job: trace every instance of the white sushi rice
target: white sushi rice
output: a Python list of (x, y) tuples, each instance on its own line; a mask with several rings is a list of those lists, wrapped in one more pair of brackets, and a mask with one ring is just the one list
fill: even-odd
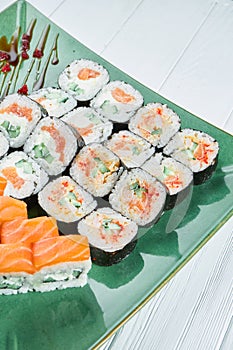
[[(25, 153), (21, 151), (16, 151), (11, 153), (7, 156), (0, 160), (0, 176), (6, 177), (7, 181), (7, 185), (4, 192), (5, 196), (11, 196), (18, 199), (22, 199), (30, 196), (37, 193), (45, 186), (49, 179), (47, 173), (31, 158)], [(11, 178), (7, 178), (3, 171), (7, 169), (11, 170), (14, 169), (22, 183), (20, 187), (15, 178), (11, 183)]]
[[(38, 162), (45, 171), (50, 175), (57, 175), (63, 172), (69, 164), (74, 156), (76, 152), (77, 148), (77, 140), (73, 132), (69, 126), (65, 123), (59, 119), (46, 117), (40, 121), (33, 132), (27, 140), (24, 147), (24, 151), (30, 156)], [(59, 149), (61, 142), (64, 146), (62, 150)], [(52, 129), (54, 136), (49, 132), (49, 129)]]
[(48, 183), (44, 188), (38, 195), (38, 201), (41, 207), (51, 216), (55, 217), (59, 221), (66, 222), (68, 223), (77, 221), (94, 210), (98, 203), (93, 199), (92, 195), (87, 192), (68, 176), (62, 176)]
[[(112, 192), (109, 197), (109, 201), (113, 209), (120, 212), (123, 215), (129, 218), (141, 226), (147, 225), (161, 216), (165, 203), (167, 191), (165, 187), (156, 179), (142, 169), (137, 168), (130, 171), (125, 171), (117, 182)], [(138, 206), (139, 205), (143, 207), (141, 210)], [(143, 195), (145, 199), (143, 203)]]
[[(38, 104), (26, 96), (17, 94), (12, 94), (4, 98), (0, 105), (0, 129), (4, 134), (7, 138), (9, 142), (11, 147), (16, 148), (21, 147), (32, 131), (41, 117), (41, 110)], [(31, 121), (26, 117), (25, 112), (26, 109), (31, 110)], [(14, 111), (10, 111), (11, 108)]]
[[(87, 282), (87, 272), (91, 269), (92, 263), (90, 258), (84, 261), (60, 263), (50, 266), (43, 267), (39, 272), (35, 273), (30, 281), (31, 288), (36, 291), (42, 292), (51, 291), (58, 289), (64, 289), (74, 287), (83, 287)], [(77, 271), (81, 273), (76, 278), (73, 273)], [(49, 282), (51, 279), (54, 281)]]
[(9, 147), (9, 143), (6, 137), (5, 136), (1, 131), (0, 134), (0, 158), (4, 156), (8, 151)]
[[(107, 71), (104, 67), (97, 63), (90, 60), (83, 59), (73, 61), (67, 68), (66, 66), (65, 70), (60, 74), (58, 82), (60, 87), (65, 91), (70, 93), (73, 97), (79, 101), (86, 101), (92, 99), (98, 92), (109, 80), (109, 75)], [(87, 79), (88, 80), (79, 79), (78, 75), (81, 70), (87, 68), (93, 70), (99, 73), (98, 77)]]
[[(107, 118), (113, 121), (121, 123), (127, 122), (131, 118), (135, 112), (143, 103), (143, 97), (140, 92), (135, 89), (129, 84), (122, 81), (112, 81), (104, 87), (92, 101), (91, 100), (90, 106), (92, 107)], [(133, 97), (132, 101), (123, 103), (118, 101), (114, 98), (113, 93), (116, 89), (120, 89), (126, 94)]]
[(26, 293), (31, 290), (32, 290), (30, 280), (31, 282), (32, 275), (29, 274), (24, 272), (12, 272), (10, 273), (0, 273), (0, 295), (9, 295), (22, 293)]
[(36, 91), (29, 95), (30, 98), (40, 104), (47, 111), (49, 116), (56, 117), (60, 117), (67, 113), (76, 107), (77, 103), (77, 102), (71, 95), (64, 91), (63, 90), (51, 87), (47, 87)]
[[(214, 164), (219, 150), (219, 146), (216, 140), (215, 140), (209, 135), (201, 131), (190, 129), (184, 129), (180, 132), (179, 132), (172, 138), (164, 149), (164, 153), (171, 156), (178, 161), (182, 163), (191, 169), (195, 173), (202, 171)], [(208, 146), (204, 146), (204, 148), (207, 153), (207, 157), (201, 156), (195, 156), (195, 152), (197, 148), (202, 145), (210, 145)]]
[(73, 179), (79, 184), (93, 195), (98, 197), (102, 197), (106, 195), (110, 192), (122, 171), (123, 170), (120, 166), (120, 161), (118, 157), (108, 149), (101, 145), (102, 144), (94, 143), (84, 147), (77, 155), (74, 160), (71, 166), (70, 170), (70, 174)]
[[(163, 183), (168, 189), (170, 195), (176, 194), (189, 186), (193, 181), (193, 174), (191, 170), (187, 167), (181, 163), (170, 157), (163, 157), (162, 153), (157, 153), (153, 156), (147, 161), (143, 164), (142, 169), (146, 170), (150, 174), (155, 177)], [(173, 178), (174, 182), (177, 180), (177, 185), (172, 185), (172, 180), (169, 182), (169, 178), (171, 179)]]
[(112, 252), (123, 249), (125, 246), (135, 238), (138, 230), (136, 223), (118, 213), (110, 208), (106, 207), (107, 208), (101, 208), (93, 212), (89, 215), (80, 221), (78, 225), (78, 229), (79, 233), (87, 236), (90, 244), (95, 247), (108, 252)]
[(148, 141), (154, 146), (160, 147), (164, 147), (175, 133), (180, 129), (180, 119), (176, 113), (165, 105), (158, 103), (150, 103), (145, 106), (139, 109), (135, 115), (130, 119), (129, 125), (129, 129), (133, 132), (144, 138)]
[(75, 129), (82, 137), (86, 145), (93, 142), (102, 142), (106, 140), (111, 134), (113, 127), (113, 123), (98, 113), (92, 108), (88, 107), (79, 107), (70, 112), (60, 119), (67, 123)]
[(117, 133), (113, 134), (109, 140), (103, 144), (119, 157), (123, 164), (128, 168), (133, 168), (140, 167), (147, 159), (151, 157), (155, 150), (154, 147), (151, 147), (151, 144), (142, 138), (126, 130), (124, 130)]

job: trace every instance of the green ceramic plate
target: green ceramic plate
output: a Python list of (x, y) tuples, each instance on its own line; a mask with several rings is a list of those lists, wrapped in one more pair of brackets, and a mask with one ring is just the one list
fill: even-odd
[[(232, 215), (233, 193), (233, 153), (228, 151), (233, 139), (230, 135), (200, 119), (147, 88), (110, 64), (63, 31), (30, 5), (22, 1), (18, 1), (0, 14), (0, 35), (6, 35), (9, 40), (19, 23), (23, 34), (32, 19), (37, 19), (31, 43), (30, 57), (37, 44), (38, 40), (46, 25), (50, 23), (50, 29), (40, 67), (41, 71), (53, 46), (55, 37), (59, 32), (58, 45), (59, 64), (53, 65), (49, 64), (45, 79), (45, 86), (56, 85), (58, 75), (73, 59), (82, 58), (89, 58), (102, 64), (109, 70), (111, 79), (119, 79), (130, 83), (144, 95), (145, 103), (157, 101), (165, 103), (179, 114), (182, 120), (182, 127), (189, 127), (202, 130), (210, 134), (219, 141), (220, 149), (218, 166), (212, 178), (204, 184), (193, 188), (193, 192), (189, 199), (163, 215), (159, 222), (149, 229), (140, 230), (141, 237), (134, 251), (127, 259), (112, 267), (100, 267), (94, 265), (89, 275), (89, 283), (83, 288), (71, 289), (46, 293), (30, 293), (23, 295), (0, 296), (0, 349), (35, 350), (42, 350), (87, 349), (98, 344), (120, 325), (152, 296), (172, 276), (187, 262), (190, 258), (218, 229)], [(16, 67), (13, 77), (13, 82), (9, 87), (10, 92), (21, 87), (32, 59), (28, 59), (21, 64), (18, 72)], [(27, 82), (30, 90), (34, 81), (38, 60), (36, 60)], [(6, 85), (10, 72), (3, 83), (3, 74), (0, 74), (0, 84)], [(36, 211), (36, 207), (32, 205), (31, 209)], [(13, 83), (18, 73), (17, 82)]]

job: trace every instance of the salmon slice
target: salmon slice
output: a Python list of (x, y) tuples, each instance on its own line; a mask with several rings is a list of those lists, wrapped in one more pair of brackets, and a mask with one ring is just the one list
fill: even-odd
[(1, 273), (23, 272), (32, 274), (36, 271), (35, 270), (33, 263), (33, 257), (31, 248), (31, 244), (15, 243), (13, 244), (1, 244), (0, 247), (0, 273)]
[(0, 196), (0, 225), (8, 221), (14, 220), (14, 219), (19, 217), (23, 218), (27, 218), (27, 207), (26, 203), (20, 200), (15, 199), (11, 197), (5, 196)]
[(100, 72), (93, 70), (89, 68), (84, 68), (80, 70), (78, 74), (78, 78), (81, 80), (88, 80), (92, 78), (96, 78), (96, 77), (100, 76)]
[(119, 88), (115, 88), (111, 93), (114, 99), (119, 102), (122, 103), (129, 103), (135, 100), (134, 96), (131, 95), (124, 92), (125, 91)]
[(3, 196), (4, 192), (5, 189), (7, 184), (7, 180), (5, 178), (1, 177), (0, 178), (0, 196)]
[(24, 107), (20, 106), (18, 103), (14, 103), (4, 108), (0, 109), (0, 114), (8, 113), (12, 113), (17, 115), (18, 117), (22, 117), (26, 118), (29, 122), (32, 121), (32, 108)]
[(1, 243), (5, 244), (10, 243), (21, 242), (32, 243), (47, 238), (59, 236), (57, 224), (55, 219), (51, 217), (40, 217), (29, 219), (18, 218), (14, 220), (7, 222), (3, 223), (0, 229)]
[(64, 162), (64, 157), (65, 159), (64, 152), (66, 142), (65, 138), (62, 136), (61, 135), (59, 131), (53, 126), (55, 125), (52, 125), (48, 126), (42, 126), (40, 130), (47, 131), (54, 140), (56, 144), (56, 152), (61, 154), (60, 155), (59, 160), (62, 162)]
[(13, 187), (18, 190), (23, 186), (25, 182), (24, 179), (19, 176), (15, 167), (9, 166), (11, 167), (7, 167), (3, 169), (2, 168), (2, 173), (8, 181), (12, 183)]
[(72, 262), (76, 262), (88, 260), (90, 257), (90, 251), (87, 237), (79, 235), (67, 235), (65, 236), (53, 237), (33, 243), (32, 246), (34, 266), (39, 270), (44, 267), (53, 265), (61, 263)]

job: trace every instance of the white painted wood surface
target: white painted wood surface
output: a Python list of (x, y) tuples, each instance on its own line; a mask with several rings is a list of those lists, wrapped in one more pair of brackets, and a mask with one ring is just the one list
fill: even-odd
[[(112, 63), (138, 80), (181, 106), (233, 134), (233, 0), (227, 0), (101, 0), (97, 1), (85, 0), (30, 0), (29, 2), (69, 33)], [(197, 350), (233, 350), (233, 240), (232, 236), (233, 220), (227, 222), (194, 258), (140, 311), (133, 317), (113, 336), (102, 346), (100, 350)], [(0, 0), (0, 10), (11, 4), (12, 0)]]

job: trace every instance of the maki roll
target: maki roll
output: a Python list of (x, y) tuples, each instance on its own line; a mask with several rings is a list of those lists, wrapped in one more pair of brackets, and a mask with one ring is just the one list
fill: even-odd
[(109, 80), (109, 75), (107, 71), (104, 67), (97, 63), (90, 60), (84, 59), (80, 59), (74, 61), (60, 74), (58, 82), (60, 87), (65, 91), (70, 93), (76, 100), (81, 101), (87, 101), (93, 98), (98, 92)]
[(0, 232), (1, 243), (4, 244), (19, 242), (32, 243), (44, 239), (57, 236), (59, 235), (57, 226), (55, 218), (49, 217), (44, 216), (42, 217), (38, 217), (29, 219), (25, 218), (16, 218), (12, 221), (6, 222), (1, 225)]
[(111, 265), (120, 261), (131, 253), (136, 244), (136, 238), (138, 227), (135, 223), (110, 208), (102, 208), (95, 211), (80, 221), (78, 225), (78, 230), (80, 234), (85, 234), (88, 238), (90, 245), (92, 261), (99, 265)]
[(16, 151), (11, 153), (0, 161), (0, 176), (5, 178), (7, 181), (7, 185), (4, 194), (15, 198), (22, 199), (30, 196), (39, 192), (45, 185), (49, 179), (47, 173), (31, 158), (25, 153), (21, 151)]
[(109, 197), (109, 201), (113, 209), (119, 211), (123, 215), (129, 218), (141, 226), (149, 224), (158, 220), (162, 213), (165, 205), (166, 197), (166, 188), (155, 178), (143, 170), (138, 168), (130, 171), (125, 171), (117, 182), (112, 192)]
[(0, 105), (0, 129), (4, 134), (8, 140), (11, 147), (16, 148), (21, 147), (32, 131), (41, 117), (42, 113), (40, 108), (38, 104), (26, 96), (17, 94), (12, 94), (4, 98)]
[(77, 235), (69, 235), (65, 236), (52, 237), (32, 243), (33, 261), (34, 265), (37, 271), (33, 276), (32, 285), (33, 289), (40, 292), (51, 291), (57, 289), (64, 289), (72, 287), (83, 287), (87, 282), (87, 274), (91, 267), (90, 250), (87, 238), (85, 236)]
[(33, 159), (37, 161), (46, 172), (50, 175), (57, 175), (64, 171), (71, 161), (75, 154), (77, 149), (77, 140), (73, 132), (69, 126), (59, 119), (55, 118), (46, 117), (40, 121), (33, 132), (27, 140), (24, 147), (24, 151), (30, 155)]
[(146, 141), (140, 137), (126, 130), (125, 131), (121, 131), (112, 135), (111, 139), (105, 142), (105, 146), (108, 148), (118, 156), (124, 165), (128, 168), (133, 168), (140, 167), (155, 151), (151, 144)]
[(77, 155), (74, 160), (71, 166), (70, 170), (70, 174), (73, 179), (93, 195), (98, 197), (102, 197), (106, 195), (110, 192), (122, 171), (119, 158), (109, 150), (100, 144), (94, 143), (84, 147)]
[(88, 107), (79, 107), (70, 112), (60, 119), (65, 122), (74, 128), (83, 139), (86, 145), (93, 142), (101, 142), (106, 140), (111, 134), (113, 127), (112, 122), (102, 116), (98, 113), (92, 108)]
[(2, 132), (0, 132), (0, 158), (4, 156), (8, 151), (9, 147), (9, 143), (8, 140)]
[(68, 176), (62, 176), (64, 177), (59, 177), (46, 185), (42, 191), (38, 195), (38, 200), (41, 207), (50, 215), (54, 217), (58, 220), (64, 222), (72, 222), (77, 221), (94, 210), (97, 204), (93, 197)]
[(135, 115), (131, 119), (129, 123), (129, 129), (136, 134), (144, 138), (154, 146), (160, 148), (165, 146), (171, 138), (180, 128), (180, 119), (176, 113), (165, 105), (158, 103), (150, 103), (145, 106), (139, 109)]
[(167, 188), (169, 196), (168, 197), (169, 201), (166, 205), (166, 209), (171, 209), (175, 204), (179, 195), (179, 200), (184, 199), (189, 189), (193, 182), (193, 174), (191, 170), (187, 167), (181, 163), (170, 157), (164, 157), (161, 153), (157, 153), (143, 164), (142, 168), (162, 182)]
[(190, 129), (184, 129), (180, 132), (179, 132), (172, 138), (164, 149), (164, 153), (172, 157), (182, 163), (188, 167), (193, 171), (194, 175), (194, 184), (199, 184), (204, 182), (210, 178), (217, 164), (217, 159), (219, 148), (218, 142), (209, 135), (201, 131)]
[(31, 289), (29, 281), (35, 271), (33, 263), (33, 259), (32, 252), (30, 244), (18, 242), (17, 243), (5, 244), (0, 244), (0, 294), (11, 295), (9, 294), (25, 293)]
[(115, 122), (124, 123), (128, 121), (139, 107), (143, 104), (143, 98), (140, 92), (134, 89), (131, 85), (121, 81), (112, 81), (104, 87), (92, 101), (91, 100), (90, 106), (97, 110), (100, 113), (107, 118)]
[(40, 104), (48, 113), (49, 116), (56, 117), (60, 117), (67, 113), (76, 107), (77, 103), (77, 102), (73, 97), (63, 90), (51, 87), (47, 87), (36, 91), (32, 93), (29, 97), (33, 100)]

